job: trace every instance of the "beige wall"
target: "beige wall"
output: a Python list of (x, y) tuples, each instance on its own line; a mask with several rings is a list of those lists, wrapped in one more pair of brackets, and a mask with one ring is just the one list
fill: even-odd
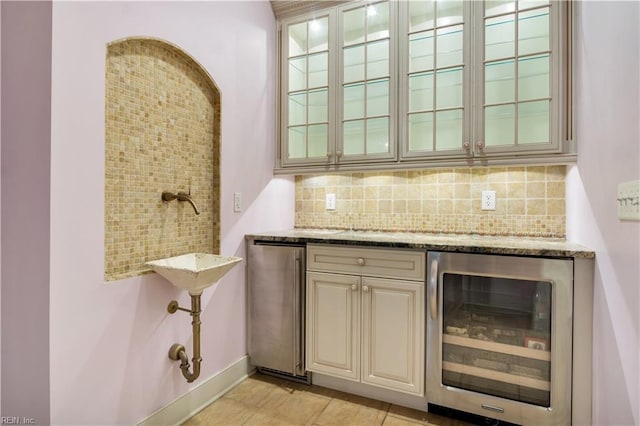
[[(220, 104), (219, 93), (213, 82), (197, 63), (177, 47), (158, 40), (133, 38), (113, 43), (107, 48), (105, 118), (106, 135), (105, 194), (105, 277), (107, 281), (138, 275), (151, 270), (143, 262), (191, 252), (219, 252), (220, 216), (219, 210)], [(187, 202), (162, 202), (162, 191), (189, 192), (201, 212), (198, 216)]]
[[(550, 237), (565, 237), (565, 166), (528, 166), (524, 167), (491, 167), (443, 169), (396, 172), (335, 174), (296, 177), (296, 227), (421, 232)], [(495, 211), (484, 211), (479, 207), (482, 190), (495, 190), (497, 199)], [(328, 192), (336, 194), (336, 211), (325, 210), (325, 196)]]

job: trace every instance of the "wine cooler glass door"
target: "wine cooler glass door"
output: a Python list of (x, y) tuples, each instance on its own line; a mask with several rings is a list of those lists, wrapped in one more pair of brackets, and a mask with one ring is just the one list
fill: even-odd
[[(434, 375), (432, 368), (437, 368), (438, 393), (452, 392), (465, 402), (464, 395), (475, 395), (480, 403), (475, 406), (476, 413), (492, 417), (523, 411), (523, 406), (535, 413), (548, 414), (565, 405), (570, 405), (571, 321), (571, 262), (563, 260), (440, 253), (440, 257), (430, 254), (431, 273), (437, 268), (436, 277), (431, 276), (430, 280), (437, 279), (436, 299), (438, 303), (431, 305), (429, 332), (429, 343), (438, 350), (429, 349), (429, 374)], [(569, 385), (565, 395), (559, 394)]]

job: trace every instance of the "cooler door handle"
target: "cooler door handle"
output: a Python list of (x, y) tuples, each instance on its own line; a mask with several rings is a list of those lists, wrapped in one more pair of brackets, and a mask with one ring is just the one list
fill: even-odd
[(432, 320), (436, 320), (437, 316), (437, 300), (438, 278), (438, 260), (434, 259), (431, 263), (430, 269), (429, 280), (429, 296), (430, 312), (430, 316)]

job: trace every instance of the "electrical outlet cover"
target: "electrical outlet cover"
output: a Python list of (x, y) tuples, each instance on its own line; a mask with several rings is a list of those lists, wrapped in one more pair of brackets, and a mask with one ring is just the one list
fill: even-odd
[(327, 194), (326, 195), (326, 210), (335, 210), (336, 208), (336, 197), (334, 193), (329, 193)]
[(495, 210), (496, 208), (496, 191), (486, 190), (482, 191), (481, 204), (481, 209), (484, 210)]

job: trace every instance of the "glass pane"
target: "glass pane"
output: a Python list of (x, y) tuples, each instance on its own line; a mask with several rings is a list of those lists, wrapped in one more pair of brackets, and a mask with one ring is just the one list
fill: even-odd
[(434, 0), (427, 0), (423, 1), (408, 1), (409, 15), (409, 31), (411, 32), (422, 31), (426, 29), (432, 29), (434, 26)]
[(328, 55), (325, 51), (325, 53), (316, 54), (308, 56), (308, 68), (309, 66), (308, 84), (310, 88), (324, 86), (328, 86)]
[(449, 111), (441, 111), (436, 113), (436, 121), (435, 125), (436, 129), (436, 150), (439, 151), (457, 149), (462, 149), (463, 140), (463, 110), (451, 110)]
[(305, 54), (307, 51), (307, 22), (303, 22), (301, 23), (288, 26), (289, 36), (289, 57)]
[(344, 49), (344, 74), (343, 78), (345, 83), (364, 80), (364, 46), (348, 47)]
[(494, 16), (496, 15), (515, 11), (515, 0), (485, 0), (485, 16)]
[(518, 42), (518, 49), (519, 55), (548, 51), (549, 49), (549, 9), (545, 8), (526, 12), (519, 13)]
[(306, 158), (306, 129), (303, 125), (303, 127), (293, 127), (289, 128), (288, 136), (288, 140), (289, 158)]
[(328, 149), (328, 139), (327, 124), (322, 124), (320, 125), (312, 125), (308, 127), (308, 151), (309, 149), (308, 158), (317, 157), (326, 157)]
[(382, 3), (378, 3), (367, 6), (367, 40), (370, 41), (389, 37), (389, 5), (386, 1)]
[(389, 115), (389, 80), (379, 80), (367, 83), (367, 116), (370, 117), (372, 116)]
[(343, 124), (343, 145), (344, 155), (362, 155), (365, 153), (364, 146), (364, 120), (359, 120), (357, 121), (348, 121)]
[(409, 111), (414, 112), (416, 111), (433, 110), (433, 73), (421, 74), (413, 75), (409, 77)]
[(308, 93), (308, 123), (316, 123), (327, 122), (328, 110), (328, 90), (322, 90), (312, 91)]
[(485, 104), (491, 104), (515, 101), (515, 62), (512, 60), (499, 62), (489, 63), (485, 64)]
[(364, 6), (359, 8), (344, 12), (343, 17), (343, 38), (345, 46), (346, 45), (365, 42), (365, 10)]
[(550, 139), (550, 101), (540, 101), (524, 103), (518, 105), (518, 144), (543, 143), (549, 143)]
[(514, 57), (515, 53), (515, 35), (514, 14), (508, 15), (485, 20), (485, 60), (492, 60), (501, 58)]
[(436, 14), (437, 16), (437, 26), (442, 26), (454, 24), (463, 22), (463, 0), (440, 0), (436, 2), (437, 8)]
[(518, 61), (518, 101), (543, 98), (549, 97), (550, 89), (549, 72), (549, 55), (542, 56), (523, 58)]
[(289, 95), (289, 109), (288, 113), (290, 126), (295, 125), (306, 124), (306, 106), (307, 98), (306, 93), (299, 93), (295, 94)]
[(427, 31), (425, 32), (411, 35), (409, 39), (409, 68), (410, 72), (430, 70), (434, 68), (433, 58), (434, 52), (434, 31)]
[(328, 17), (323, 17), (325, 18), (316, 19), (309, 21), (309, 53), (311, 53), (328, 50)]
[(445, 385), (546, 407), (550, 407), (550, 394), (552, 287), (550, 282), (506, 278), (445, 273), (443, 277), (442, 362), (443, 371), (442, 378)]
[(438, 109), (456, 107), (463, 107), (463, 72), (462, 68), (455, 68), (436, 72), (436, 108)]
[(364, 118), (364, 101), (365, 99), (364, 84), (355, 84), (344, 86), (343, 97), (344, 101), (343, 108), (343, 117), (345, 120), (359, 118)]
[(514, 105), (502, 105), (502, 106), (485, 107), (485, 146), (515, 145), (515, 128)]
[(367, 79), (371, 79), (383, 77), (387, 77), (389, 74), (389, 40), (382, 40), (368, 44), (367, 45)]
[(549, 0), (519, 0), (518, 5), (519, 10), (521, 10), (525, 9), (549, 4)]
[(306, 57), (301, 58), (289, 60), (289, 91), (294, 91), (301, 90), (306, 88)]
[(409, 151), (433, 151), (433, 113), (421, 113), (419, 114), (410, 114), (408, 118), (409, 136)]
[(368, 154), (381, 153), (385, 153), (389, 152), (389, 118), (378, 118), (367, 120), (367, 126), (366, 146)]
[(463, 65), (463, 25), (437, 30), (437, 48), (436, 66), (439, 68), (458, 65)]

